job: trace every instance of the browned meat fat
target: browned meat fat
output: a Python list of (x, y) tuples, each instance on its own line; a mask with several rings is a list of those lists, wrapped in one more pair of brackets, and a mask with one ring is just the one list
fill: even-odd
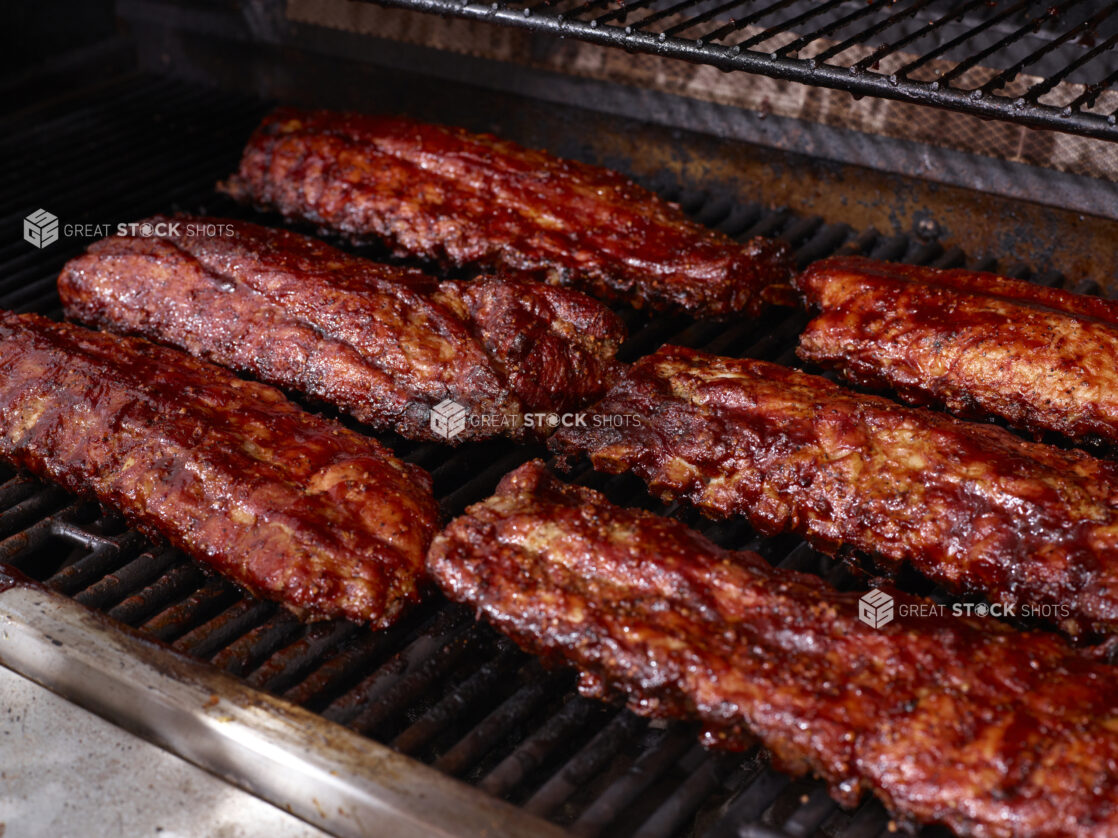
[[(148, 237), (116, 236), (99, 241), (64, 267), (58, 288), (69, 317), (117, 331), (141, 335), (333, 405), (376, 429), (391, 429), (408, 438), (458, 442), (501, 435), (524, 437), (544, 424), (524, 422), (524, 414), (569, 412), (600, 396), (614, 379), (616, 350), (624, 335), (624, 326), (606, 306), (577, 292), (530, 282), (487, 278), (469, 282), (439, 282), (421, 272), (356, 258), (316, 240), (290, 232), (227, 219), (181, 216), (148, 218), (151, 229), (167, 233)], [(432, 430), (430, 409), (448, 398), (465, 409), (469, 421), (450, 436)], [(219, 235), (193, 234), (194, 230), (225, 230)]]
[(821, 550), (833, 553), (845, 544), (898, 566), (904, 561), (955, 592), (980, 592), (1020, 615), (1047, 618), (1074, 636), (1118, 630), (1118, 464), (1024, 440), (1003, 429), (854, 393), (825, 379), (759, 360), (725, 358), (670, 345), (638, 361), (592, 411), (606, 415), (634, 415), (642, 422), (622, 428), (588, 422), (585, 427), (563, 429), (550, 441), (554, 451), (564, 455), (588, 454), (595, 467), (614, 474), (632, 469), (661, 498), (686, 498), (711, 516), (745, 515), (763, 533), (795, 531)]
[(1118, 835), (1118, 670), (1070, 649), (1057, 635), (1017, 632), (994, 620), (914, 613), (933, 604), (892, 590), (895, 619), (877, 629), (859, 620), (859, 593), (838, 593), (815, 576), (773, 569), (753, 553), (725, 551), (677, 521), (612, 505), (598, 492), (557, 482), (537, 460), (506, 476), (493, 497), (470, 508), (437, 537), (430, 550), (428, 569), (450, 598), (469, 604), (526, 649), (579, 668), (585, 694), (624, 697), (635, 712), (649, 716), (700, 720), (706, 745), (743, 750), (757, 737), (773, 752), (780, 766), (794, 773), (814, 772), (825, 779), (840, 802), (851, 805), (867, 790), (906, 820), (947, 825), (961, 835), (989, 838), (1098, 838)]
[(532, 275), (606, 299), (654, 309), (676, 309), (711, 318), (759, 310), (766, 286), (787, 282), (793, 266), (788, 248), (775, 240), (755, 238), (744, 244), (689, 220), (678, 208), (613, 171), (559, 158), (497, 138), (404, 118), (281, 108), (266, 118), (247, 143), (238, 172), (221, 186), (236, 199), (361, 240), (384, 240), (399, 254), (422, 258), (443, 265)]
[(427, 473), (400, 461), (377, 442), (298, 409), (270, 386), (243, 381), (226, 371), (146, 341), (93, 332), (36, 316), (0, 312), (0, 458), (122, 512), (129, 522), (151, 536), (158, 536), (258, 595), (281, 602), (297, 613), (322, 618), (343, 616), (379, 627), (388, 625), (419, 596), (425, 552), (439, 520)]
[(809, 305), (822, 310), (803, 334), (798, 354), (806, 360), (840, 370), (847, 379), (861, 386), (892, 389), (909, 402), (943, 406), (960, 415), (977, 418), (997, 416), (1029, 431), (1054, 431), (1076, 440), (1099, 439), (1118, 444), (1118, 303), (981, 272), (938, 269), (881, 262), (860, 257), (836, 257), (815, 262), (794, 281)]

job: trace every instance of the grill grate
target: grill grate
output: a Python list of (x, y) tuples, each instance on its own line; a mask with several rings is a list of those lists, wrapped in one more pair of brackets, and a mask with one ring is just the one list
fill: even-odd
[(1106, 139), (1118, 139), (1118, 3), (1093, 1), (989, 3), (985, 0), (832, 0), (585, 0), (365, 0), (370, 2), (469, 19), (482, 20), (554, 35), (797, 82), (956, 111), (1036, 127)]
[[(763, 750), (730, 756), (699, 748), (691, 725), (657, 723), (578, 696), (571, 672), (549, 671), (460, 608), (434, 597), (385, 632), (337, 621), (306, 626), (274, 604), (256, 601), (173, 550), (151, 544), (94, 505), (0, 467), (0, 565), (8, 565), (98, 611), (266, 690), (587, 836), (826, 836), (853, 838), (888, 835), (895, 828), (882, 808), (871, 800), (852, 813), (838, 809), (819, 782), (789, 779), (771, 769)], [(0, 305), (60, 315), (53, 283), (61, 264), (86, 244), (72, 236), (40, 251), (20, 241), (19, 218), (42, 204), (68, 222), (109, 223), (173, 209), (245, 214), (212, 192), (213, 183), (233, 168), (245, 138), (265, 109), (260, 102), (170, 81), (129, 77), (58, 109), (50, 103), (10, 119), (0, 146), (17, 164), (7, 172), (8, 195), (34, 196), (34, 203), (3, 206), (7, 236), (0, 248)], [(966, 264), (964, 253), (904, 236), (891, 237), (730, 201), (722, 195), (661, 184), (660, 192), (705, 222), (741, 239), (759, 233), (780, 235), (794, 246), (801, 264), (839, 250), (942, 266)], [(630, 360), (666, 342), (790, 363), (805, 315), (778, 309), (765, 318), (719, 325), (623, 310), (633, 335), (622, 352)], [(859, 571), (821, 556), (794, 537), (757, 538), (742, 521), (707, 522), (690, 510), (656, 504), (634, 477), (608, 477), (585, 470), (573, 478), (603, 490), (615, 501), (679, 516), (722, 545), (756, 549), (776, 565), (818, 573), (840, 587), (854, 585)], [(385, 437), (399, 455), (430, 470), (445, 516), (491, 493), (501, 475), (543, 449), (500, 442), (471, 444), (455, 450)], [(1010, 275), (1030, 276), (1022, 266), (1002, 265)], [(1050, 274), (1031, 278), (1055, 285), (1062, 277)], [(909, 589), (928, 590), (917, 580), (901, 580)]]

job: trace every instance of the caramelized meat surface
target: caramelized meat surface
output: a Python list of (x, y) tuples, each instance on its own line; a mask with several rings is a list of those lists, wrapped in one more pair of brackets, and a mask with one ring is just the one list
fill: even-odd
[(397, 459), (379, 443), (300, 410), (270, 386), (240, 380), (228, 372), (142, 340), (93, 332), (39, 317), (2, 312), (0, 324), (0, 458), (115, 509), (146, 534), (160, 537), (260, 596), (279, 601), (297, 613), (313, 617), (346, 617), (379, 627), (390, 624), (418, 594), (426, 549), (439, 521), (427, 473)]
[(787, 281), (792, 269), (786, 246), (758, 237), (743, 245), (687, 219), (681, 210), (615, 172), (537, 152), (497, 138), (402, 118), (280, 108), (267, 117), (248, 142), (238, 172), (221, 187), (237, 199), (362, 240), (386, 241), (398, 254), (419, 257), (442, 265), (531, 275), (588, 292), (603, 299), (656, 309), (671, 308), (703, 316), (724, 316), (737, 311), (756, 312), (765, 286)]
[(999, 416), (1028, 431), (1055, 431), (1074, 439), (1097, 438), (1116, 444), (1118, 435), (1118, 304), (987, 273), (899, 265), (858, 257), (836, 257), (814, 263), (794, 281), (808, 303), (822, 311), (802, 337), (799, 353), (803, 359), (840, 370), (847, 379), (864, 387), (891, 388), (911, 403), (942, 405), (961, 415), (974, 417)]
[[(614, 377), (616, 352), (625, 327), (606, 306), (577, 292), (524, 281), (437, 282), (421, 272), (358, 259), (309, 237), (239, 221), (181, 216), (146, 221), (168, 235), (107, 237), (67, 264), (58, 281), (67, 316), (117, 331), (141, 335), (333, 405), (373, 427), (394, 430), (410, 439), (446, 439), (431, 429), (430, 408), (449, 398), (465, 408), (471, 420), (449, 442), (501, 435), (524, 436), (523, 414), (571, 411), (601, 395)], [(229, 234), (203, 235), (192, 231), (218, 228)]]
[(819, 549), (835, 554), (844, 544), (895, 565), (907, 561), (929, 577), (955, 592), (981, 592), (1019, 615), (1049, 618), (1074, 636), (1118, 630), (1118, 464), (1023, 440), (996, 426), (967, 423), (948, 416), (854, 393), (821, 378), (762, 361), (724, 358), (678, 347), (666, 347), (640, 360), (593, 411), (607, 416), (633, 415), (642, 422), (621, 429), (588, 422), (586, 427), (562, 429), (550, 442), (554, 451), (565, 455), (588, 454), (597, 469), (612, 473), (634, 470), (660, 498), (685, 498), (713, 517), (743, 514), (763, 533), (795, 531)]
[(773, 752), (780, 766), (794, 773), (814, 772), (828, 781), (837, 800), (850, 805), (868, 790), (902, 818), (946, 825), (965, 836), (1118, 836), (1118, 670), (1070, 649), (1056, 635), (1017, 632), (993, 620), (913, 613), (932, 604), (892, 590), (896, 619), (877, 629), (859, 620), (859, 594), (837, 592), (815, 576), (773, 569), (754, 553), (725, 551), (676, 521), (612, 505), (596, 491), (559, 483), (537, 460), (506, 476), (493, 497), (470, 508), (434, 540), (427, 567), (449, 598), (469, 604), (527, 650), (579, 667), (587, 695), (624, 697), (635, 712), (654, 717), (695, 718), (702, 721), (706, 745), (744, 750), (754, 734)]

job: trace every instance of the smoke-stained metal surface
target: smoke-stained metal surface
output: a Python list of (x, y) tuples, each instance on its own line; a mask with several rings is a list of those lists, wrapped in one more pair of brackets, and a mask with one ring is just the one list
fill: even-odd
[(492, 3), (463, 0), (374, 0), (380, 4), (495, 23), (598, 44), (850, 92), (969, 113), (977, 116), (1106, 139), (1118, 139), (1118, 69), (1114, 48), (1118, 43), (1118, 3), (1069, 0), (1057, 3), (914, 0), (835, 0), (807, 3), (794, 0), (630, 0), (618, 3), (590, 0), (507, 0)]

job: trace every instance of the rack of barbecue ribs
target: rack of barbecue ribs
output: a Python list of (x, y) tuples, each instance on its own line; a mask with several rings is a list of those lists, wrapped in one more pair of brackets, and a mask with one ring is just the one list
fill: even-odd
[(682, 310), (699, 316), (723, 317), (736, 312), (755, 313), (762, 304), (765, 287), (787, 282), (793, 268), (789, 249), (773, 239), (755, 238), (743, 244), (688, 219), (680, 209), (614, 171), (559, 158), (497, 138), (404, 118), (282, 108), (269, 115), (249, 139), (237, 173), (220, 187), (238, 200), (360, 241), (385, 241), (396, 254), (420, 258), (442, 266), (527, 275), (581, 290), (605, 300), (654, 309)]
[(723, 550), (678, 521), (613, 505), (594, 490), (563, 484), (535, 460), (505, 477), (493, 497), (471, 507), (434, 540), (428, 559), (429, 571), (449, 598), (468, 604), (525, 649), (581, 670), (581, 689), (590, 696), (624, 698), (632, 710), (646, 716), (700, 720), (706, 745), (742, 751), (759, 739), (786, 771), (821, 775), (839, 801), (851, 806), (867, 791), (906, 821), (945, 824), (963, 836), (1093, 836), (1118, 834), (1118, 670), (1070, 647), (1056, 634), (1017, 631), (995, 620), (924, 614), (933, 603), (892, 590), (896, 619), (876, 629), (859, 619), (859, 593), (839, 593), (816, 576), (772, 568), (754, 553)]
[(225, 370), (137, 338), (123, 338), (31, 315), (0, 314), (0, 459), (121, 512), (129, 523), (151, 537), (159, 537), (259, 596), (277, 601), (308, 618), (346, 617), (380, 627), (388, 625), (421, 593), (426, 550), (439, 522), (428, 473), (398, 460), (379, 443), (298, 408), (272, 387), (240, 379)]
[(745, 515), (762, 534), (795, 531), (819, 549), (832, 554), (849, 547), (895, 566), (905, 562), (953, 592), (980, 592), (1008, 611), (1052, 621), (1075, 637), (1118, 630), (1118, 464), (1024, 440), (997, 426), (965, 422), (947, 415), (855, 393), (825, 379), (764, 361), (721, 357), (669, 345), (635, 363), (591, 413), (607, 417), (636, 417), (627, 424), (599, 421), (560, 430), (550, 441), (551, 449), (568, 458), (586, 453), (596, 469), (610, 473), (635, 472), (661, 499), (685, 498), (713, 517)]
[[(470, 282), (438, 281), (418, 271), (355, 258), (313, 238), (240, 221), (180, 216), (156, 217), (142, 223), (158, 234), (147, 236), (118, 235), (97, 242), (64, 267), (57, 284), (68, 318), (113, 330), (143, 336), (335, 406), (373, 428), (394, 430), (407, 438), (458, 442), (501, 435), (523, 438), (548, 429), (543, 422), (526, 422), (525, 415), (570, 412), (603, 394), (617, 370), (614, 355), (626, 331), (618, 318), (604, 305), (580, 293), (533, 282), (487, 278)], [(450, 434), (432, 428), (431, 410), (448, 399), (464, 419)]]
[(1036, 432), (1054, 431), (1076, 440), (1098, 439), (1118, 444), (1118, 303), (986, 273), (908, 266), (846, 255), (817, 261), (794, 280), (807, 303), (822, 312), (807, 326), (798, 351), (801, 358), (840, 371), (851, 383), (872, 388), (890, 388), (911, 403), (941, 405), (962, 416), (980, 418), (999, 416), (1020, 428)]

